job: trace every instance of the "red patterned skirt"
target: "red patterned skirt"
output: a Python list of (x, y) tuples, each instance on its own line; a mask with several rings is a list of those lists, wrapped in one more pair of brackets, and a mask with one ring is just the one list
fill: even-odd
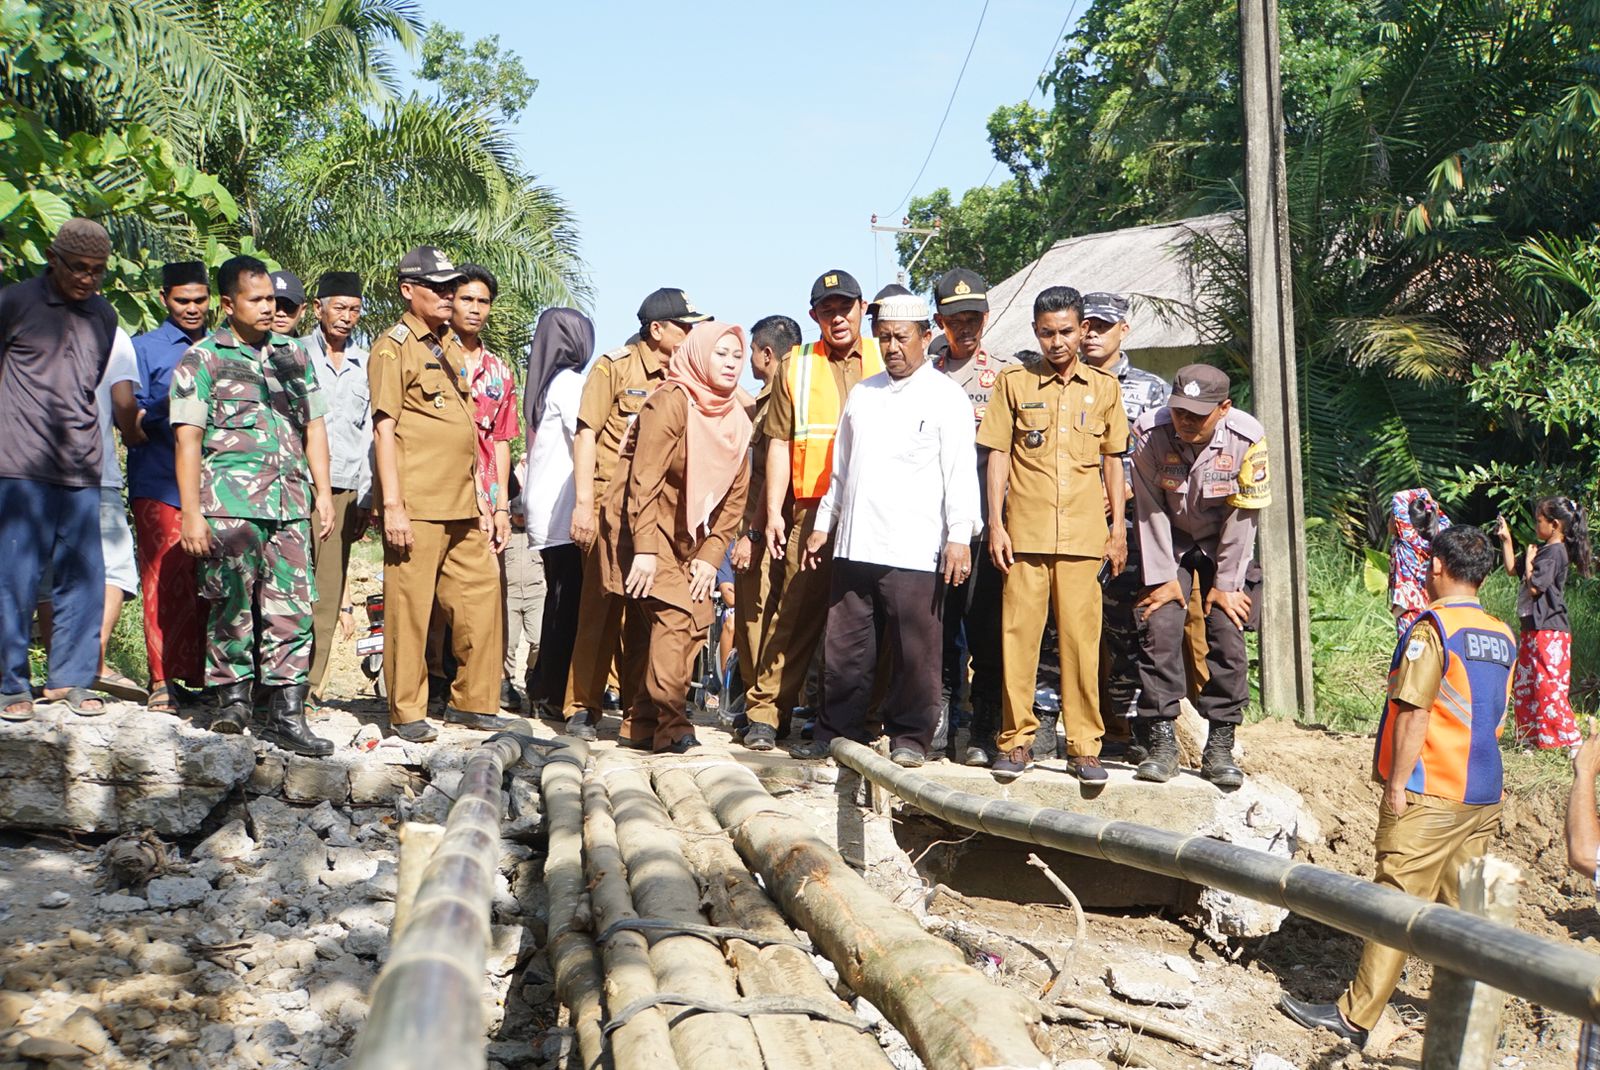
[(1521, 633), (1513, 684), (1513, 696), (1517, 737), (1523, 743), (1545, 749), (1576, 746), (1582, 739), (1569, 699), (1571, 646), (1572, 638), (1570, 632), (1547, 630), (1526, 630)]

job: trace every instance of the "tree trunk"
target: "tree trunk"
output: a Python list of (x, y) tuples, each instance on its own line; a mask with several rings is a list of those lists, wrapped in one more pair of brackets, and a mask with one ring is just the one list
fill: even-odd
[(851, 987), (874, 1004), (902, 1032), (930, 1070), (975, 1070), (988, 1067), (1049, 1068), (1047, 1035), (1035, 1002), (988, 982), (953, 945), (925, 933), (915, 919), (878, 894), (830, 848), (797, 819), (775, 813), (776, 804), (751, 773), (739, 766), (719, 765), (698, 771), (695, 777), (723, 827), (730, 830), (740, 853), (792, 919), (805, 929)]

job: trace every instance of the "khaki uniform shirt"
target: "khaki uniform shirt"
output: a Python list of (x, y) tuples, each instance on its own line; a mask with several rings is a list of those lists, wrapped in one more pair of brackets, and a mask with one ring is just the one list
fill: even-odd
[[(447, 329), (442, 339), (434, 335), (421, 320), (407, 312), (399, 323), (378, 337), (371, 349), (368, 372), (373, 420), (385, 415), (394, 418), (401, 497), (409, 518), (428, 521), (471, 519), (479, 516), (474, 479), (477, 440), (469, 391), (458, 372), (464, 357), (454, 336)], [(373, 499), (381, 503), (382, 490)]]
[(635, 340), (596, 359), (585, 381), (578, 416), (578, 427), (592, 429), (596, 435), (596, 453), (594, 480), (596, 501), (613, 476), (622, 443), (631, 425), (650, 394), (666, 377), (666, 369), (655, 352), (642, 341)]
[(1102, 457), (1120, 455), (1127, 447), (1128, 426), (1116, 377), (1077, 361), (1065, 376), (1043, 361), (1011, 365), (1000, 372), (976, 440), (984, 449), (1006, 451), (1011, 458), (1005, 522), (1014, 552), (1100, 558), (1105, 552), (1108, 530), (1101, 473)]
[(601, 569), (606, 590), (623, 595), (626, 574), (635, 553), (657, 554), (658, 571), (649, 597), (689, 612), (698, 628), (709, 627), (716, 609), (712, 597), (696, 603), (689, 599), (690, 561), (697, 559), (718, 570), (738, 533), (744, 510), (749, 478), (749, 463), (742, 464), (722, 502), (712, 510), (705, 535), (690, 529), (683, 501), (686, 474), (688, 401), (682, 389), (673, 388), (653, 394), (640, 413), (638, 430), (625, 446), (613, 485), (609, 489), (601, 510)]
[(1264, 429), (1256, 419), (1234, 407), (1218, 424), (1211, 441), (1199, 447), (1183, 443), (1174, 432), (1169, 407), (1142, 416), (1135, 425), (1134, 494), (1144, 583), (1155, 586), (1176, 578), (1181, 559), (1196, 547), (1217, 563), (1216, 587), (1230, 592), (1244, 589), (1247, 573), (1253, 560), (1258, 511), (1270, 503), (1270, 485)]

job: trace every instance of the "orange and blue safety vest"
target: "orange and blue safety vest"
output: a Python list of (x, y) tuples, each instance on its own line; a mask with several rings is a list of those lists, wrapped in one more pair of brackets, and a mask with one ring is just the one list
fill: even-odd
[[(1417, 628), (1435, 627), (1443, 640), (1444, 664), (1437, 696), (1431, 709), (1421, 755), (1405, 784), (1407, 791), (1472, 804), (1490, 804), (1502, 801), (1503, 773), (1499, 742), (1509, 701), (1517, 641), (1509, 628), (1474, 601), (1435, 603), (1414, 622), (1397, 646), (1390, 668), (1390, 680), (1394, 677)], [(1397, 702), (1388, 700), (1380, 725), (1374, 758), (1379, 779), (1389, 780), (1393, 759), (1393, 741)]]
[[(790, 351), (787, 367), (787, 384), (793, 405), (794, 425), (791, 446), (791, 486), (795, 498), (802, 501), (819, 499), (827, 492), (832, 470), (833, 445), (845, 401), (829, 368), (828, 350), (822, 341), (798, 347)], [(861, 378), (866, 379), (885, 370), (877, 339), (867, 337), (860, 340)]]

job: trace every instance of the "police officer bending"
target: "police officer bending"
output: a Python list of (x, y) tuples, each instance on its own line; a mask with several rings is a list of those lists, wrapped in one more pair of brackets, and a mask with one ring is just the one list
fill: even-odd
[(1244, 775), (1232, 758), (1234, 735), (1249, 695), (1245, 631), (1258, 627), (1260, 571), (1253, 558), (1258, 512), (1271, 503), (1267, 450), (1261, 423), (1231, 405), (1228, 375), (1213, 367), (1195, 364), (1179, 369), (1167, 407), (1143, 415), (1135, 425), (1134, 492), (1145, 592), (1135, 608), (1139, 618), (1139, 685), (1135, 736), (1149, 754), (1134, 774), (1139, 779), (1165, 783), (1179, 771), (1174, 724), (1186, 687), (1182, 653), (1185, 608), (1193, 581), (1199, 581), (1205, 607), (1209, 678), (1200, 692), (1198, 708), (1211, 727), (1202, 760), (1202, 775), (1221, 788), (1238, 788)]

